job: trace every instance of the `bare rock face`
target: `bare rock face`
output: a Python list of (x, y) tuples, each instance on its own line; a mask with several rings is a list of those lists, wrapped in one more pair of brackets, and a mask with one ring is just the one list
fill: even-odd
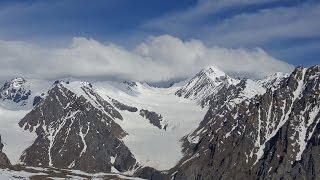
[(162, 115), (156, 113), (156, 112), (143, 109), (141, 109), (139, 113), (139, 115), (149, 120), (150, 124), (151, 124), (159, 128), (160, 129), (164, 129), (165, 131), (167, 127), (167, 123), (166, 125), (162, 125), (161, 123), (163, 119)]
[(103, 99), (92, 90), (90, 84), (84, 84), (76, 90), (69, 88), (69, 84), (59, 82), (49, 91), (47, 97), (20, 121), (19, 125), (26, 130), (37, 132), (37, 137), (33, 144), (25, 150), (20, 160), (29, 166), (36, 166), (77, 169), (89, 172), (110, 172), (112, 166), (120, 172), (127, 171), (133, 168), (136, 164), (135, 157), (125, 145), (121, 139), (126, 136), (126, 132), (113, 120), (123, 118), (113, 106)]
[[(149, 120), (149, 123), (157, 127), (157, 128), (166, 130), (167, 126), (167, 124), (166, 123), (162, 123), (163, 119), (162, 115), (157, 113), (153, 111), (142, 109), (139, 110), (139, 115), (145, 118), (145, 119)], [(110, 98), (113, 105), (118, 109), (122, 111), (127, 111), (133, 113), (134, 113), (138, 111), (138, 108), (124, 104), (114, 99)]]
[(135, 107), (133, 107), (122, 103), (114, 99), (112, 99), (112, 102), (114, 106), (120, 110), (125, 111), (123, 110), (127, 111), (132, 112), (136, 112), (139, 110)]
[[(232, 97), (228, 92), (239, 92), (237, 87), (226, 87), (224, 94), (219, 97), (219, 93), (210, 100), (210, 107), (204, 119), (196, 130), (184, 138), (184, 150), (185, 156), (176, 166), (169, 171), (167, 178), (180, 179), (293, 179), (317, 179), (320, 175), (319, 165), (320, 141), (320, 66), (314, 66), (308, 69), (298, 67), (290, 76), (279, 81), (276, 86), (270, 85), (264, 94), (258, 94), (254, 97), (249, 99), (245, 99), (238, 103), (234, 103), (239, 96)], [(217, 106), (220, 102), (224, 102), (223, 105)]]
[(134, 173), (134, 176), (145, 179), (152, 180), (162, 180), (167, 179), (166, 173), (162, 172), (159, 171), (151, 167), (143, 167), (139, 169)]
[(8, 158), (5, 153), (1, 152), (0, 153), (0, 167), (1, 169), (10, 168), (11, 166), (10, 160)]

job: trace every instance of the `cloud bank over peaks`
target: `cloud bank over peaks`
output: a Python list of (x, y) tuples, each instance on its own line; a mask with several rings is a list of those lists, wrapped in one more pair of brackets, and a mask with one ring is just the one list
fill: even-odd
[(44, 47), (30, 43), (18, 41), (0, 41), (0, 79), (4, 80), (16, 76), (21, 76), (31, 78), (58, 79), (68, 77), (98, 79), (112, 79), (151, 82), (156, 82), (174, 80), (187, 78), (192, 76), (200, 70), (210, 65), (214, 65), (227, 73), (234, 75), (246, 75), (255, 78), (260, 78), (271, 73), (278, 72), (290, 72), (293, 68), (293, 66), (270, 56), (261, 49), (229, 49), (218, 47), (209, 47), (198, 40), (192, 40), (182, 41), (181, 39), (168, 35), (164, 35), (156, 37), (151, 37), (144, 42), (137, 45), (132, 51), (111, 43), (107, 44), (99, 42), (95, 40), (81, 37), (73, 38), (71, 43), (64, 47), (54, 48)]

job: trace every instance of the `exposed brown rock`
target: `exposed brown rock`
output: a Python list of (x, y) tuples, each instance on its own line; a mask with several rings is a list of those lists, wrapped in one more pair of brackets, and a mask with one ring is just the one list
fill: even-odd
[(1, 169), (10, 168), (11, 166), (10, 160), (8, 158), (5, 153), (1, 152), (0, 153), (0, 167)]

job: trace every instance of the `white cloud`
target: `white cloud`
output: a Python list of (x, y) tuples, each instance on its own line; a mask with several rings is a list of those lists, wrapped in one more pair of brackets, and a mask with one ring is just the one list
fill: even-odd
[(249, 44), (261, 44), (272, 41), (280, 41), (281, 39), (304, 38), (311, 38), (319, 36), (320, 26), (320, 21), (317, 19), (320, 15), (320, 4), (306, 4), (297, 7), (281, 8), (268, 9), (259, 11), (253, 14), (241, 14), (225, 20), (214, 26), (203, 27), (202, 32), (208, 36), (208, 40), (214, 42), (220, 42), (220, 44), (244, 45)]
[(48, 48), (24, 42), (16, 41), (0, 41), (0, 78), (3, 79), (15, 76), (22, 76), (32, 78), (37, 78), (56, 79), (71, 76), (81, 78), (113, 78), (136, 81), (145, 81), (154, 82), (186, 78), (192, 76), (205, 66), (214, 65), (229, 73), (235, 74), (244, 73), (252, 75), (255, 77), (261, 77), (270, 73), (278, 71), (288, 72), (292, 70), (292, 66), (284, 62), (278, 60), (270, 56), (261, 49), (228, 49), (216, 47), (206, 47), (201, 41), (197, 40), (183, 41), (177, 38), (167, 35), (157, 37), (153, 37), (142, 43), (136, 46), (135, 50), (128, 50), (113, 44), (103, 44), (92, 39), (80, 38), (74, 38), (71, 44), (65, 47), (57, 48)]

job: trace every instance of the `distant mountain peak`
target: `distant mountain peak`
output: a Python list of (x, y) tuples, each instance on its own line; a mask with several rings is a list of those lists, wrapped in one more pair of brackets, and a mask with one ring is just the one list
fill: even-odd
[(209, 77), (214, 78), (224, 76), (226, 76), (226, 74), (218, 68), (215, 66), (209, 66), (205, 68), (200, 71), (200, 73), (204, 73), (205, 74)]
[(207, 104), (207, 97), (218, 92), (221, 88), (239, 83), (239, 80), (235, 79), (232, 78), (225, 73), (214, 66), (210, 66), (204, 69), (203, 69), (187, 82), (187, 84), (180, 88), (176, 93), (178, 96), (195, 100), (202, 106), (206, 106)]
[(2, 99), (2, 101), (11, 101), (20, 105), (18, 106), (22, 106), (26, 105), (26, 101), (31, 94), (31, 92), (30, 88), (25, 79), (21, 77), (17, 77), (5, 82), (5, 84), (0, 89), (0, 99)]
[(20, 77), (15, 77), (17, 78), (14, 78), (5, 82), (5, 83), (1, 89), (2, 91), (12, 89), (18, 90), (22, 88), (23, 88), (24, 84), (27, 82), (24, 78)]

